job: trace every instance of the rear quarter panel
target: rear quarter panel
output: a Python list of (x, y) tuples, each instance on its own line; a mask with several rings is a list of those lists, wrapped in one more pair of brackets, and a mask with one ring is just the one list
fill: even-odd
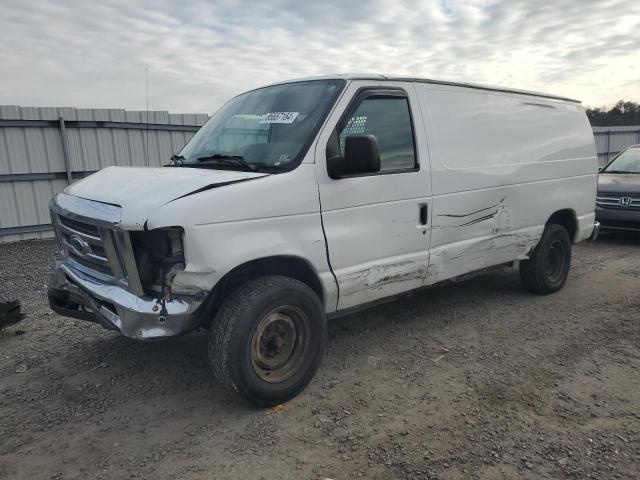
[(593, 224), (597, 176), (597, 158), (592, 131), (582, 107), (576, 103), (519, 94), (428, 84), (417, 84), (429, 143), (432, 170), (433, 210), (431, 248), (428, 284), (500, 263), (526, 258), (541, 236), (546, 221), (557, 210), (570, 209), (577, 215), (580, 225), (575, 240), (580, 240), (589, 234)]

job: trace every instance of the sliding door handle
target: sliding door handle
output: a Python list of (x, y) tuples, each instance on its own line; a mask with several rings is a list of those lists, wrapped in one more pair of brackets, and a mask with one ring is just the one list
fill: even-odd
[(422, 204), (420, 205), (419, 216), (420, 224), (423, 225), (427, 225), (428, 221), (428, 205), (426, 204)]

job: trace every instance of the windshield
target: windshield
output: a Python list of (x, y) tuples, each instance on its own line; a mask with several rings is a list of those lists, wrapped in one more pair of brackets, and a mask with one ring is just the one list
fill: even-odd
[(237, 168), (261, 169), (275, 171), (291, 170), (299, 164), (313, 138), (344, 85), (344, 80), (317, 80), (279, 85), (262, 88), (242, 94), (230, 100), (201, 128), (174, 159), (176, 166), (198, 166), (230, 169)]
[(640, 147), (634, 147), (623, 152), (601, 171), (603, 173), (627, 173), (640, 174)]

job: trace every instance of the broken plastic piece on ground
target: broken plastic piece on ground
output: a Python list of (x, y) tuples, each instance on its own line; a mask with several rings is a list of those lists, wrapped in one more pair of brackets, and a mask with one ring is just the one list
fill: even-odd
[(24, 318), (24, 314), (20, 310), (20, 302), (17, 300), (13, 300), (11, 301), (0, 301), (0, 329), (17, 323)]
[(271, 411), (269, 411), (265, 414), (270, 415), (275, 414), (283, 412), (285, 408), (283, 404), (279, 404), (272, 407)]

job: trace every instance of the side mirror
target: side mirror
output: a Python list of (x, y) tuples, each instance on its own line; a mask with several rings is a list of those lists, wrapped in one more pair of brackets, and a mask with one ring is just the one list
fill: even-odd
[(379, 149), (376, 137), (373, 135), (358, 135), (356, 136), (349, 136), (345, 138), (344, 158), (340, 158), (332, 157), (328, 163), (328, 170), (330, 177), (335, 179), (349, 176), (380, 172), (380, 160)]

